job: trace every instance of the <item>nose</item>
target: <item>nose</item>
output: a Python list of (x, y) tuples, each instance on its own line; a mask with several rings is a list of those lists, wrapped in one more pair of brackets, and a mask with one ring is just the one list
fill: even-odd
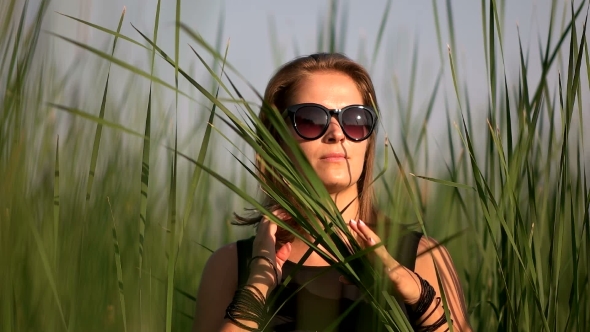
[(329, 143), (336, 143), (344, 141), (346, 137), (345, 136), (341, 127), (336, 117), (332, 116), (327, 130), (324, 136), (324, 140)]

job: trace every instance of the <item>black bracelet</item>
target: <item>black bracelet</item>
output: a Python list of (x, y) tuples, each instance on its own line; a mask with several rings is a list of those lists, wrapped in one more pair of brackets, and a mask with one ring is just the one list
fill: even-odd
[(416, 275), (420, 281), (421, 289), (420, 296), (418, 301), (414, 309), (409, 312), (409, 317), (412, 323), (416, 323), (426, 312), (430, 306), (435, 297), (436, 293), (433, 287), (429, 283), (416, 273)]
[[(258, 288), (252, 285), (246, 285), (241, 288), (237, 289), (235, 293), (232, 301), (227, 308), (225, 314), (224, 318), (228, 319), (235, 325), (247, 331), (259, 331), (261, 326), (263, 326), (267, 317), (267, 309), (264, 296)], [(237, 319), (254, 322), (258, 327), (249, 327)]]
[(430, 325), (417, 327), (419, 328), (416, 330), (419, 332), (435, 332), (435, 331), (446, 323), (447, 323), (446, 317), (444, 313), (443, 314), (437, 321)]
[(435, 299), (436, 303), (435, 306), (427, 316), (421, 319), (421, 321), (416, 323), (415, 325), (418, 326), (420, 326), (434, 314), (441, 303), (441, 299), (440, 297), (436, 297)]
[(274, 262), (268, 257), (261, 255), (257, 255), (259, 256), (254, 256), (251, 258), (250, 259), (248, 263), (248, 269), (250, 269), (250, 266), (253, 260), (254, 261), (256, 259), (262, 259), (267, 261), (273, 269), (274, 270), (275, 278), (275, 285), (277, 285), (280, 283), (278, 271), (276, 267)]

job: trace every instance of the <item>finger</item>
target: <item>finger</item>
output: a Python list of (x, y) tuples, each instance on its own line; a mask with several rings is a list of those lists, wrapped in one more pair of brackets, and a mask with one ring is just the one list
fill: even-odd
[(280, 248), (276, 253), (275, 260), (275, 266), (277, 270), (278, 276), (278, 284), (283, 278), (283, 273), (282, 269), (285, 262), (286, 262), (290, 255), (292, 247), (290, 242), (288, 242)]
[(272, 222), (269, 221), (268, 224), (268, 231), (267, 229), (268, 234), (272, 236), (274, 240), (274, 238), (278, 228), (278, 225), (276, 223)]
[(276, 254), (277, 262), (280, 262), (282, 267), (282, 263), (283, 263), (289, 258), (291, 251), (292, 247), (290, 242), (288, 242), (280, 248), (277, 252)]
[(357, 222), (357, 227), (360, 233), (366, 238), (368, 242), (372, 242), (372, 245), (376, 244), (381, 242), (381, 239), (361, 220), (359, 220), (358, 224)]
[(276, 231), (276, 225), (267, 220), (263, 219), (258, 225), (257, 233), (254, 240), (253, 245), (253, 255), (262, 255), (267, 256), (274, 261), (275, 257), (275, 245), (276, 239), (275, 235)]
[(273, 210), (273, 215), (274, 215), (278, 218), (282, 220), (288, 216), (288, 214), (284, 209), (280, 208), (274, 211)]
[(259, 223), (257, 227), (257, 234), (264, 234), (267, 228), (268, 228), (269, 220), (265, 217), (263, 217), (261, 221)]
[(274, 234), (275, 235), (277, 230), (277, 226), (276, 224), (265, 217), (260, 222), (258, 226), (257, 234), (265, 235), (269, 235), (274, 238)]
[[(385, 246), (382, 245), (376, 248), (375, 248), (374, 252), (388, 270), (392, 271), (401, 265), (390, 255)], [(369, 245), (373, 246), (381, 242), (381, 240), (361, 219), (357, 224), (360, 233), (367, 238), (367, 241)]]
[(349, 225), (352, 230), (357, 234), (360, 239), (361, 240), (367, 244), (368, 244), (368, 238), (360, 231), (358, 227), (358, 223), (354, 220), (350, 220)]

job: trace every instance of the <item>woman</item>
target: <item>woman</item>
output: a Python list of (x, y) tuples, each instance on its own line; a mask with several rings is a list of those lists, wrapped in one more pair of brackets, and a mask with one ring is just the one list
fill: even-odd
[[(349, 228), (363, 247), (372, 246), (382, 241), (372, 230), (377, 218), (370, 186), (375, 150), (375, 113), (369, 105), (375, 105), (375, 91), (369, 75), (364, 68), (341, 54), (326, 54), (322, 53), (296, 59), (283, 66), (270, 81), (265, 92), (265, 101), (278, 110), (285, 111), (285, 119), (305, 156), (334, 200)], [(239, 218), (242, 223), (258, 223), (257, 233), (253, 241), (239, 241), (220, 248), (209, 259), (204, 270), (197, 297), (194, 331), (249, 331), (258, 329), (264, 302), (287, 274), (293, 278), (286, 292), (276, 303), (287, 301), (270, 323), (270, 331), (322, 331), (352, 306), (351, 310), (336, 328), (340, 331), (372, 331), (378, 328), (370, 323), (371, 308), (362, 301), (356, 301), (361, 295), (358, 289), (339, 276), (317, 252), (312, 252), (298, 271), (290, 273), (310, 248), (302, 240), (292, 237), (285, 241), (280, 229), (266, 218), (252, 220)], [(417, 331), (445, 331), (452, 324), (455, 331), (470, 330), (466, 315), (462, 291), (448, 251), (433, 241), (410, 232), (399, 241), (401, 248), (400, 256), (392, 257), (384, 246), (377, 247), (372, 256), (381, 260), (396, 295), (405, 305), (407, 316)], [(440, 275), (452, 320), (447, 323), (440, 300), (441, 295), (436, 269)], [(260, 118), (276, 139), (281, 140), (262, 111)], [(275, 210), (275, 215), (296, 227), (296, 223), (280, 210)], [(301, 285), (305, 286), (300, 292), (296, 291)], [(274, 202), (266, 202), (269, 207)], [(308, 282), (322, 272), (319, 277)]]

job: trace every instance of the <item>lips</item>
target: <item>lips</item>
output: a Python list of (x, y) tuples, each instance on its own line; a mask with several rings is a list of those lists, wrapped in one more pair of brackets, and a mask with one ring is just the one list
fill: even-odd
[(322, 155), (320, 158), (321, 160), (330, 161), (342, 161), (347, 159), (345, 154), (343, 153), (327, 153), (329, 154)]

